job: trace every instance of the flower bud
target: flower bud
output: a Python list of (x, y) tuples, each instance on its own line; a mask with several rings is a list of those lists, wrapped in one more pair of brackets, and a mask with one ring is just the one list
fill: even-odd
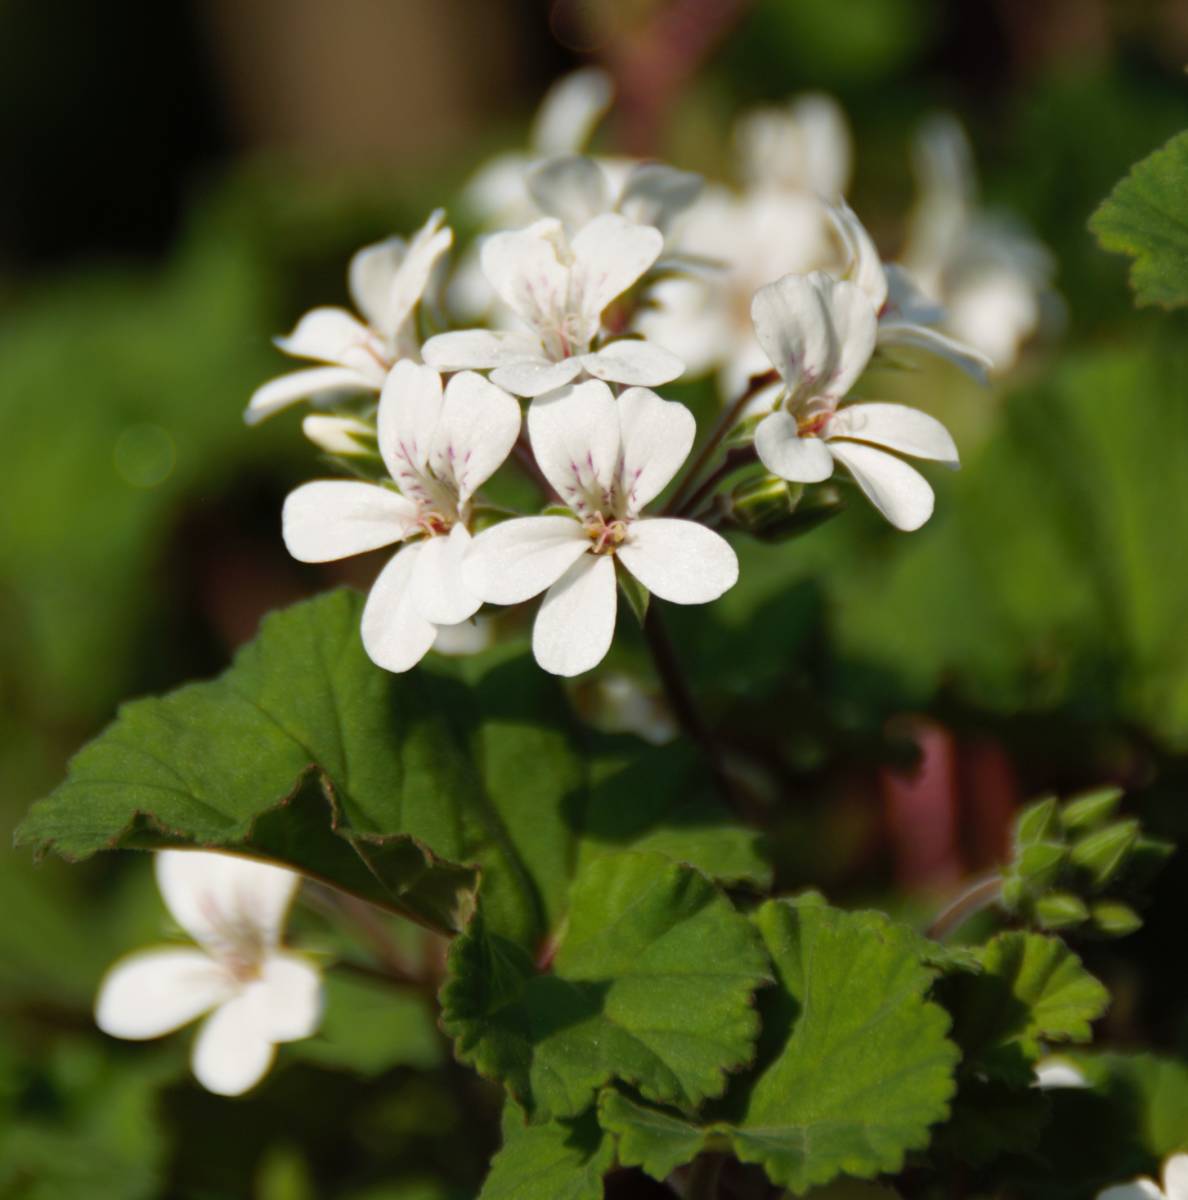
[(375, 431), (371, 426), (355, 417), (318, 414), (309, 414), (302, 421), (302, 429), (305, 436), (323, 451), (331, 455), (347, 457), (364, 456), (372, 457), (376, 455)]
[(1101, 901), (1091, 906), (1091, 917), (1095, 929), (1104, 936), (1115, 937), (1122, 937), (1134, 932), (1142, 926), (1142, 920), (1130, 905), (1115, 901)]
[(1113, 786), (1093, 790), (1073, 799), (1065, 805), (1060, 814), (1061, 825), (1068, 831), (1087, 829), (1102, 824), (1113, 816), (1124, 794), (1122, 789)]
[(1072, 863), (1087, 873), (1094, 887), (1102, 888), (1118, 874), (1126, 858), (1138, 839), (1139, 825), (1137, 821), (1128, 820), (1113, 823), (1080, 839), (1072, 847), (1070, 857)]
[(1089, 910), (1082, 900), (1070, 893), (1056, 892), (1040, 897), (1036, 902), (1035, 909), (1037, 921), (1042, 928), (1050, 930), (1058, 930), (1082, 923), (1089, 917)]

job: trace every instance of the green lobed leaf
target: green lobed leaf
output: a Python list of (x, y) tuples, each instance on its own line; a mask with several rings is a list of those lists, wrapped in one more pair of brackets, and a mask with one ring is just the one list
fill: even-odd
[(502, 1123), (503, 1145), (492, 1161), (490, 1172), (483, 1186), (479, 1200), (603, 1200), (602, 1176), (613, 1166), (614, 1155), (612, 1141), (604, 1135), (591, 1111), (573, 1121), (554, 1121), (530, 1125), (520, 1110), (510, 1100), (505, 1106)]
[(766, 959), (750, 924), (701, 873), (654, 853), (626, 853), (595, 858), (582, 868), (574, 883), (568, 920), (549, 973), (540, 973), (524, 950), (489, 928), (482, 907), (466, 932), (451, 947), (447, 979), (441, 992), (443, 1029), (455, 1039), (458, 1057), (489, 1077), (501, 1080), (534, 1120), (574, 1116), (589, 1106), (597, 1089), (614, 1078), (632, 1083), (645, 1097), (686, 1109), (724, 1091), (727, 1073), (749, 1062), (760, 1025), (751, 994), (769, 977)]
[(1188, 133), (1184, 131), (1133, 167), (1091, 217), (1090, 226), (1104, 249), (1126, 254), (1134, 258), (1129, 278), (1139, 304), (1157, 304), (1168, 308), (1188, 305)]
[(1027, 1088), (1032, 1080), (1032, 1064), (1044, 1054), (1044, 1042), (1085, 1042), (1091, 1038), (1091, 1022), (1102, 1016), (1109, 1003), (1109, 992), (1083, 966), (1079, 958), (1061, 940), (1033, 933), (1009, 932), (998, 935), (978, 952), (983, 969), (980, 974), (949, 977), (941, 986), (941, 993), (954, 1016), (953, 1036), (966, 1056), (966, 1069), (1009, 1084)]
[(920, 960), (920, 936), (876, 913), (846, 913), (811, 899), (807, 902), (769, 901), (754, 918), (776, 967), (779, 988), (761, 993), (760, 1069), (737, 1082), (720, 1110), (725, 1119), (698, 1126), (623, 1097), (604, 1096), (599, 1112), (605, 1126), (618, 1136), (620, 1160), (660, 1178), (704, 1149), (731, 1146), (740, 1160), (761, 1164), (771, 1181), (800, 1194), (844, 1175), (865, 1179), (901, 1169), (907, 1152), (927, 1145), (930, 1127), (947, 1116), (958, 1052), (945, 1035), (949, 1020), (941, 1008), (924, 997), (935, 976)]

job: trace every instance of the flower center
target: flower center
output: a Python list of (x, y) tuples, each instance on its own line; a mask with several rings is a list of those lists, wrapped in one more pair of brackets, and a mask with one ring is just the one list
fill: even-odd
[(453, 527), (454, 521), (448, 517), (436, 511), (426, 511), (420, 515), (418, 523), (428, 536), (447, 535)]
[(628, 527), (626, 521), (617, 518), (607, 521), (601, 513), (597, 513), (586, 521), (585, 531), (592, 544), (591, 552), (595, 554), (604, 554), (613, 555), (618, 547), (626, 540)]
[(797, 429), (799, 437), (810, 437), (819, 436), (833, 413), (827, 410), (809, 415), (798, 420)]

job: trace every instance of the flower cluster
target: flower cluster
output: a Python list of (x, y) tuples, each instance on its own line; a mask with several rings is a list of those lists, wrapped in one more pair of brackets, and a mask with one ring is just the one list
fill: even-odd
[[(390, 671), (405, 671), (486, 605), (516, 605), (543, 593), (533, 632), (534, 653), (544, 670), (569, 677), (601, 663), (613, 640), (619, 586), (642, 608), (650, 595), (681, 605), (713, 601), (735, 583), (739, 564), (723, 532), (751, 526), (732, 508), (731, 475), (748, 470), (759, 488), (783, 489), (785, 508), (840, 467), (895, 528), (917, 530), (933, 513), (933, 488), (906, 457), (956, 468), (958, 452), (945, 427), (923, 411), (880, 399), (866, 387), (867, 368), (931, 354), (983, 379), (991, 360), (941, 328), (945, 312), (899, 265), (884, 265), (870, 236), (842, 198), (851, 164), (844, 119), (829, 99), (813, 96), (748, 118), (738, 136), (747, 188), (742, 196), (666, 165), (587, 157), (577, 152), (610, 98), (603, 77), (583, 72), (553, 94), (536, 137), (537, 156), (499, 160), (468, 188), (469, 202), (500, 225), (481, 237), (460, 268), (469, 323), (423, 338), (418, 308), (447, 291), (445, 256), (453, 237), (439, 210), (416, 235), (366, 248), (352, 260), (348, 283), (361, 319), (342, 308), (319, 308), (303, 317), (279, 348), (322, 364), (263, 384), (247, 408), (250, 422), (308, 398), (305, 433), (355, 477), (306, 483), (287, 498), (283, 523), (286, 546), (300, 561), (322, 562), (396, 545), (368, 597), (361, 634), (370, 657)], [(722, 417), (665, 503), (662, 494), (682, 470), (697, 437), (691, 411), (654, 391), (684, 375), (712, 371), (727, 392)], [(514, 463), (540, 492), (537, 511), (510, 511), (499, 502), (505, 465)]]

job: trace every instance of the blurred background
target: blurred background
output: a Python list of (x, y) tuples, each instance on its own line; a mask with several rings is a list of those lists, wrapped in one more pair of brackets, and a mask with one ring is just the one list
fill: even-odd
[[(292, 413), (249, 433), (240, 415), (253, 388), (285, 367), (269, 341), (315, 303), (343, 303), (348, 255), (369, 240), (412, 231), (443, 204), (462, 244), (478, 227), (461, 189), (491, 155), (528, 149), (530, 118), (548, 86), (578, 65), (599, 64), (613, 77), (618, 102), (593, 139), (598, 151), (660, 157), (728, 181), (738, 179), (730, 128), (739, 111), (813, 90), (836, 96), (851, 122), (856, 161), (849, 199), (891, 258), (904, 247), (919, 189), (911, 162), (920, 123), (939, 110), (955, 114), (969, 131), (986, 210), (1010, 211), (1053, 254), (1057, 312), (985, 394), (946, 374), (919, 378), (913, 400), (944, 415), (957, 432), (966, 469), (939, 487), (936, 519), (906, 538), (856, 508), (795, 542), (743, 546), (745, 586), (677, 628), (736, 755), (779, 783), (760, 804), (786, 889), (817, 885), (840, 903), (872, 901), (914, 914), (1002, 856), (1009, 814), (1030, 795), (1116, 780), (1157, 834), (1188, 836), (1188, 562), (1188, 342), (1184, 317), (1133, 308), (1124, 261), (1102, 253), (1086, 229), (1087, 217), (1131, 164), (1188, 124), (1188, 0), (171, 0), (0, 0), (0, 781), (0, 825), (6, 834), (123, 699), (219, 671), (268, 609), (325, 587), (336, 577), (291, 562), (278, 536), (282, 496), (315, 468)], [(4, 847), (0, 868), (0, 1197), (225, 1197), (439, 1200), (473, 1195), (496, 1134), (490, 1099), (460, 1082), (420, 998), (376, 1035), (285, 1071), (240, 1105), (202, 1095), (186, 1081), (184, 1045), (120, 1046), (91, 1031), (89, 1004), (102, 969), (119, 953), (159, 936), (163, 918), (143, 859), (35, 866)], [(1086, 955), (1116, 992), (1104, 1035), (1115, 1044), (1188, 1049), (1188, 986), (1180, 976), (1185, 873), (1169, 871), (1144, 932)], [(342, 1001), (360, 1022), (379, 1002), (364, 991)], [(708, 383), (681, 389), (705, 413)], [(639, 667), (630, 643), (618, 651), (622, 670)]]

